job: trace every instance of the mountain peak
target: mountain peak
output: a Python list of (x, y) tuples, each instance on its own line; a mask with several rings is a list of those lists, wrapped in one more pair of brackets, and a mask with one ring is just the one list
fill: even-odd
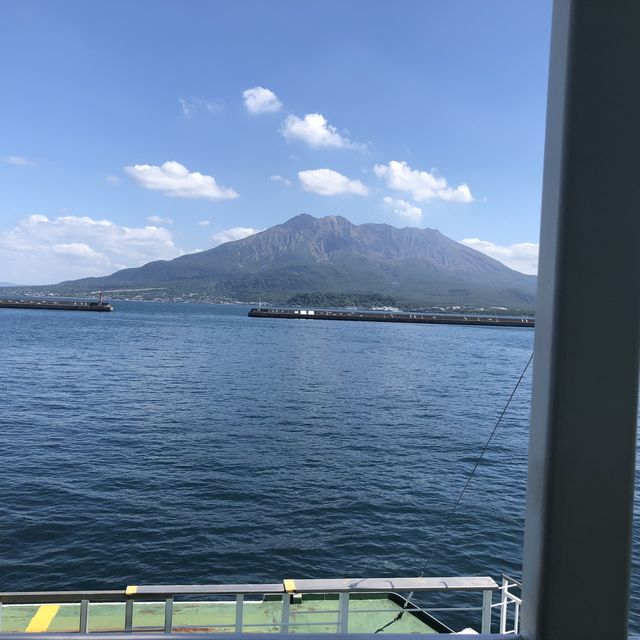
[(287, 226), (299, 224), (308, 224), (314, 222), (319, 219), (309, 214), (303, 212), (294, 216), (280, 225), (283, 226)]
[(314, 229), (324, 225), (332, 225), (355, 226), (348, 220), (342, 216), (336, 215), (330, 215), (319, 218), (306, 213), (300, 213), (280, 225), (283, 227), (299, 229), (304, 228)]

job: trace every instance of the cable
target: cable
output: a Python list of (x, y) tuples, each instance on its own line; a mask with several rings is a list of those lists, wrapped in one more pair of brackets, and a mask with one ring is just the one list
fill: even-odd
[[(486, 441), (482, 450), (478, 458), (454, 504), (435, 542), (426, 558), (418, 577), (423, 578), (426, 570), (446, 533), (456, 511), (475, 473), (487, 450), (491, 441), (497, 430), (529, 367), (533, 359), (533, 352), (532, 352), (509, 397), (496, 422)], [(384, 630), (392, 624), (401, 619), (413, 595), (413, 590), (405, 600), (404, 606), (395, 618), (375, 631), (376, 634)]]

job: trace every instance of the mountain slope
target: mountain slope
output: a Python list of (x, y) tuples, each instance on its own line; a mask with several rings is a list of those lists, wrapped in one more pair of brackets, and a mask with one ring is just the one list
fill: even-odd
[(400, 304), (420, 304), (496, 305), (515, 308), (532, 308), (535, 294), (535, 277), (515, 272), (499, 262), (448, 238), (436, 230), (411, 228), (398, 229), (384, 224), (354, 225), (341, 216), (329, 216), (318, 219), (302, 213), (286, 222), (244, 239), (224, 244), (209, 250), (183, 256), (170, 261), (155, 261), (138, 268), (121, 270), (107, 277), (89, 278), (61, 283), (53, 289), (62, 292), (84, 293), (95, 290), (149, 288), (162, 287), (175, 294), (202, 293), (245, 300), (255, 300), (260, 297), (275, 302), (284, 302), (298, 294), (356, 294), (386, 296)]

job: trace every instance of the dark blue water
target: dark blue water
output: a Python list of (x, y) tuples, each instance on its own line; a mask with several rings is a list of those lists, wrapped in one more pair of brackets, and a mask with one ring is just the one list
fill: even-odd
[[(244, 307), (121, 302), (112, 314), (6, 310), (0, 315), (0, 446), (2, 453), (0, 515), (1, 590), (121, 588), (127, 584), (278, 581), (286, 577), (416, 575), (531, 352), (534, 332), (522, 329), (250, 319)], [(427, 572), (433, 575), (520, 575), (530, 388), (529, 371)]]

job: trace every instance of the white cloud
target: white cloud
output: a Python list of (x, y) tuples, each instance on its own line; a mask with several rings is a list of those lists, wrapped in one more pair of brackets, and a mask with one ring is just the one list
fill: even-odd
[(202, 220), (197, 223), (197, 224), (202, 227), (206, 227), (210, 226), (211, 222), (210, 220)]
[(153, 225), (162, 224), (173, 224), (173, 220), (169, 217), (151, 216), (149, 216), (145, 219), (151, 224), (155, 224)]
[(388, 187), (409, 193), (418, 202), (435, 198), (447, 201), (467, 203), (474, 201), (468, 185), (462, 184), (454, 188), (449, 186), (446, 180), (426, 171), (412, 170), (405, 161), (401, 162), (393, 160), (386, 165), (375, 165), (374, 170), (377, 176), (385, 180)]
[(91, 260), (92, 261), (97, 261), (101, 262), (104, 260), (104, 256), (85, 243), (74, 242), (74, 243), (52, 245), (52, 249), (54, 253), (71, 256), (75, 256)]
[(152, 190), (158, 190), (171, 197), (194, 198), (201, 198), (214, 200), (234, 199), (240, 197), (233, 189), (221, 187), (217, 183), (214, 177), (205, 175), (198, 172), (189, 172), (185, 166), (175, 161), (168, 161), (159, 166), (140, 164), (124, 167), (124, 171), (143, 187)]
[(287, 186), (291, 186), (291, 181), (279, 175), (272, 175), (271, 177), (270, 175), (270, 180), (274, 182), (278, 182), (283, 184)]
[(112, 175), (107, 175), (105, 178), (106, 182), (111, 185), (116, 186), (121, 183), (122, 179), (118, 176)]
[(7, 156), (2, 158), (3, 163), (10, 164), (16, 166), (35, 166), (36, 162), (25, 157), (21, 156)]
[(422, 216), (422, 209), (407, 201), (400, 199), (395, 199), (387, 196), (383, 198), (383, 202), (396, 214), (416, 222), (420, 220)]
[(498, 245), (494, 243), (476, 238), (462, 239), (461, 243), (469, 247), (498, 260), (507, 266), (517, 271), (528, 274), (536, 274), (538, 266), (538, 257), (539, 245), (534, 243), (519, 243), (508, 245)]
[(239, 240), (262, 231), (261, 229), (257, 229), (240, 227), (235, 227), (213, 233), (210, 238), (212, 247), (229, 242)]
[(11, 229), (0, 233), (0, 280), (38, 284), (54, 283), (64, 280), (92, 276), (106, 275), (122, 268), (139, 266), (153, 260), (174, 258), (184, 253), (175, 246), (171, 233), (166, 229), (153, 226), (141, 227), (126, 227), (104, 219), (100, 220), (85, 216), (61, 216), (50, 219), (46, 216), (35, 214), (22, 219)]
[(333, 170), (325, 168), (302, 171), (298, 173), (299, 180), (305, 190), (324, 195), (333, 195), (349, 193), (366, 196), (368, 194), (368, 190), (366, 186), (358, 180), (352, 180), (341, 174)]
[(288, 141), (297, 140), (302, 141), (312, 147), (317, 148), (325, 147), (361, 149), (366, 147), (364, 145), (350, 141), (347, 137), (343, 137), (334, 126), (330, 125), (322, 114), (314, 113), (305, 115), (302, 119), (294, 115), (289, 115), (284, 122), (281, 132)]
[(245, 90), (243, 94), (244, 103), (249, 113), (253, 114), (278, 112), (281, 109), (282, 105), (274, 92), (266, 88), (258, 86)]
[(189, 117), (198, 111), (215, 112), (221, 111), (224, 107), (224, 102), (220, 99), (213, 101), (208, 101), (197, 97), (184, 98), (180, 97), (179, 101), (183, 115)]

